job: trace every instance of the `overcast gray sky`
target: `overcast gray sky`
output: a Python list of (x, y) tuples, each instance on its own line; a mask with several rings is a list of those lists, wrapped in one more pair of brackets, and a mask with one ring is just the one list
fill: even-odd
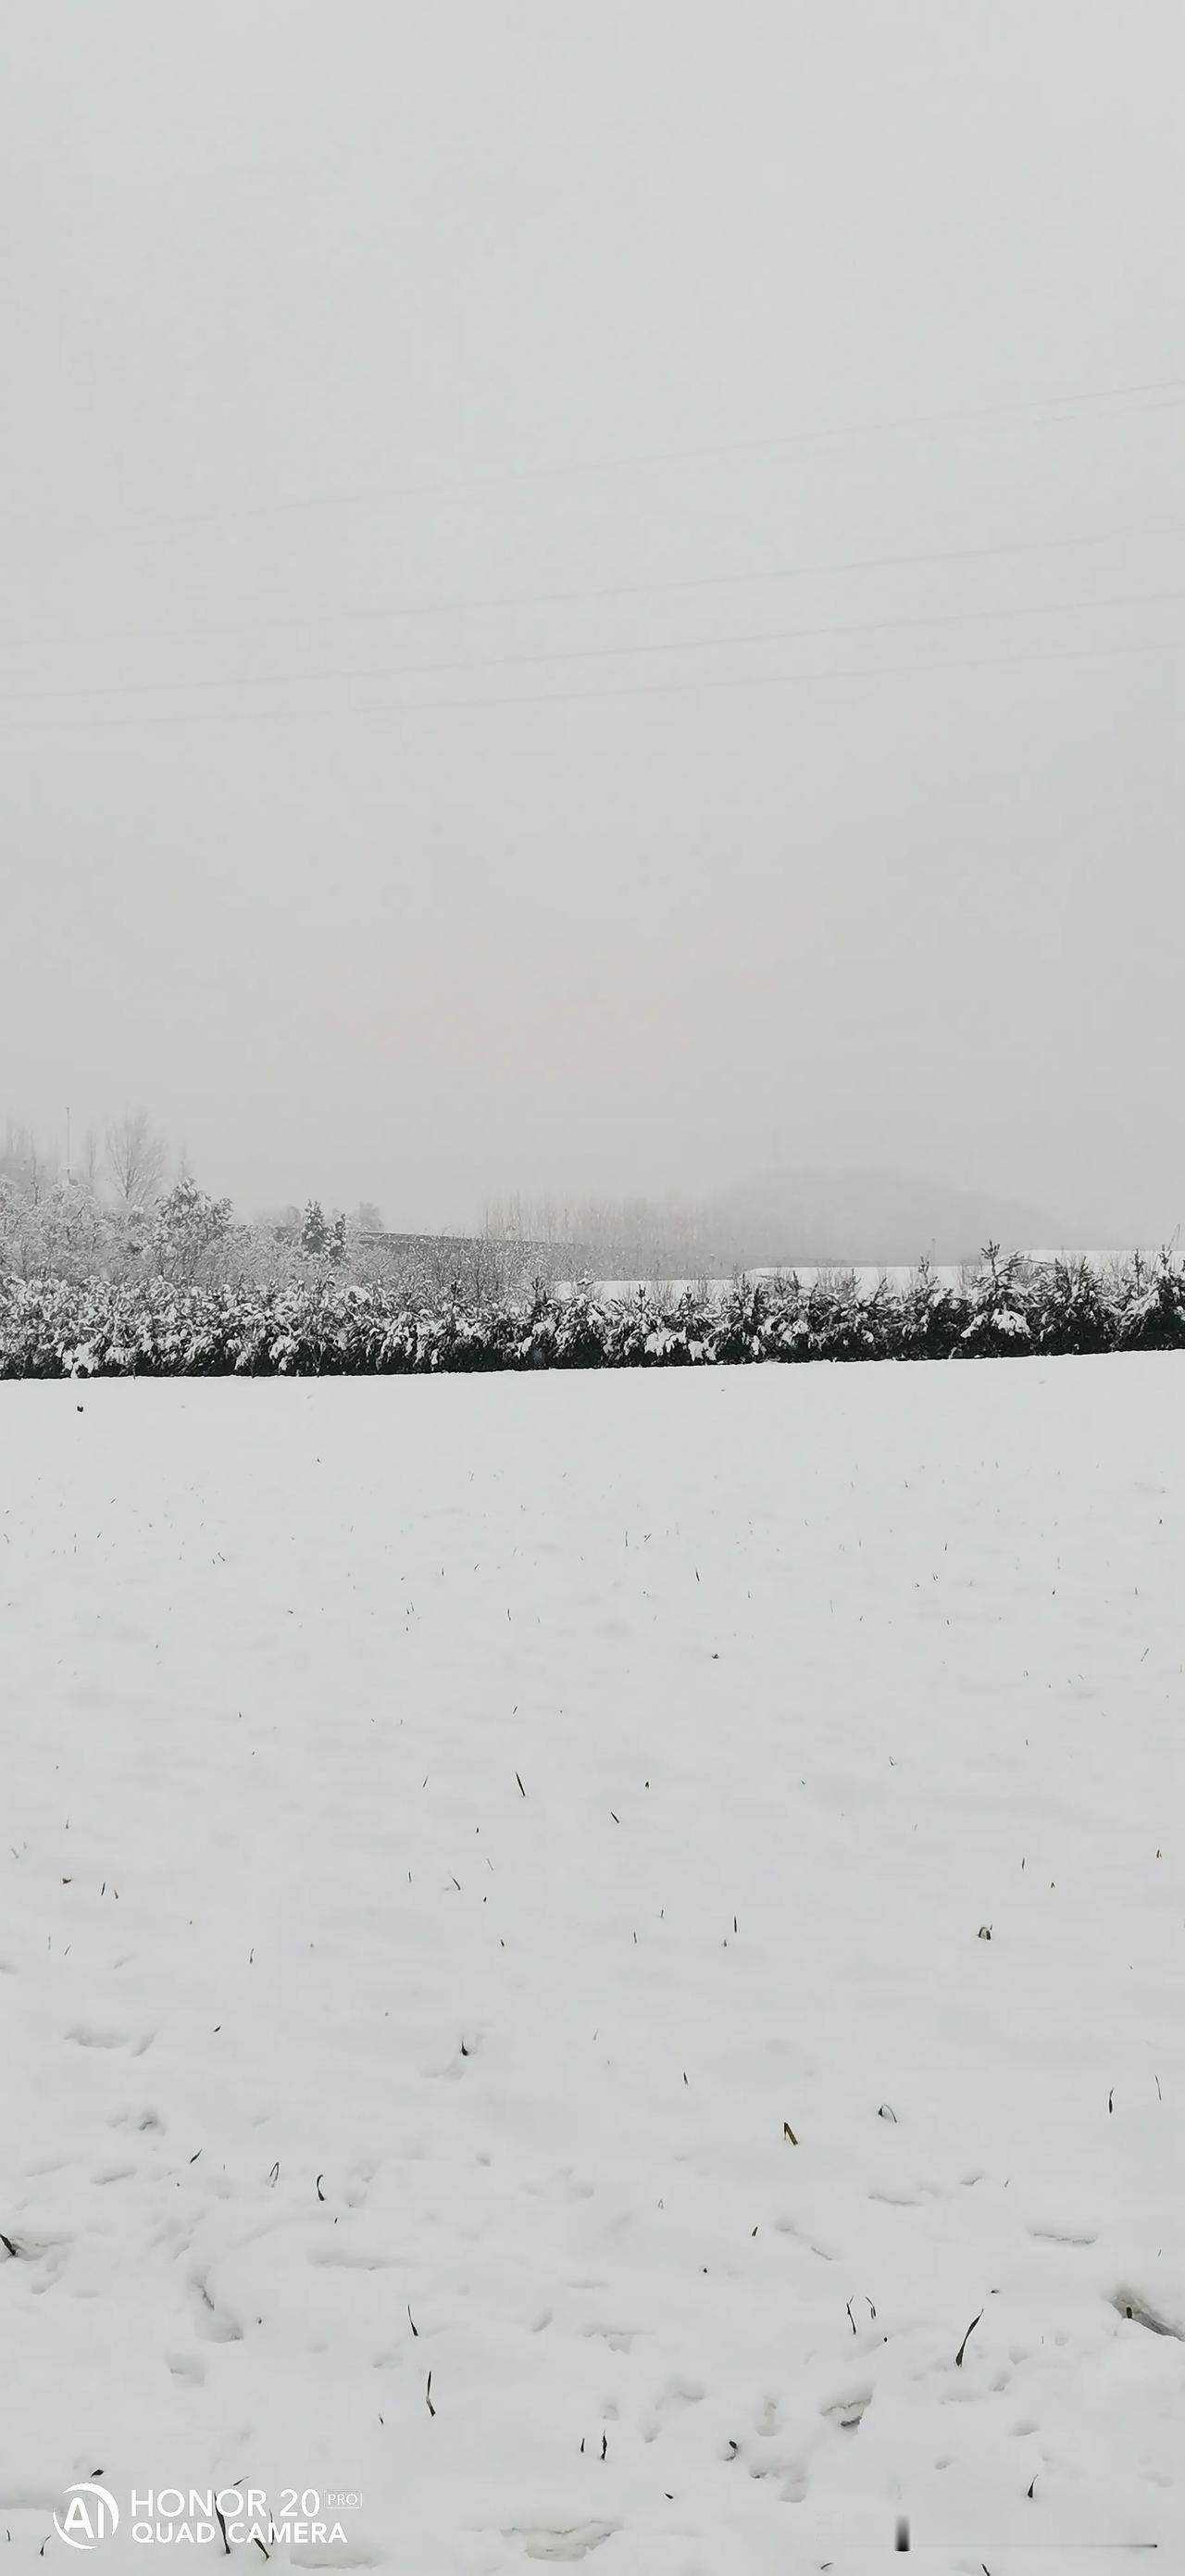
[(375, 1196), (395, 1223), (466, 1221), (498, 1189), (699, 1189), (766, 1161), (900, 1166), (1043, 1205), (1088, 1240), (1158, 1235), (1185, 1217), (1181, 1084), (1185, 301), (1181, 265), (1185, 21), (1178, 0), (295, 0), (4, 0), (0, 135), (0, 858), (5, 946), (0, 1105), (57, 1132), (143, 1099), (207, 1181), (245, 1204)]

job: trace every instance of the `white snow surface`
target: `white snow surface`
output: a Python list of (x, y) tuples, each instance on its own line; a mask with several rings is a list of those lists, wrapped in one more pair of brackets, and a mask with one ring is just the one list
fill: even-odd
[(268, 2563), (472, 2576), (588, 2559), (597, 2576), (874, 2576), (903, 2515), (931, 2576), (1096, 2576), (1123, 2565), (1185, 2566), (1185, 2079), (1181, 1576), (1185, 1511), (1185, 1367), (1172, 1355), (1074, 1360), (364, 1382), (9, 1385), (0, 1392), (0, 1642), (4, 1712), (0, 2230), (0, 2569), (81, 2563), (51, 2522), (66, 2486), (99, 2473), (124, 2513), (96, 2568), (142, 2567), (126, 2500), (149, 2487), (349, 2491), (344, 2543), (281, 2538)]

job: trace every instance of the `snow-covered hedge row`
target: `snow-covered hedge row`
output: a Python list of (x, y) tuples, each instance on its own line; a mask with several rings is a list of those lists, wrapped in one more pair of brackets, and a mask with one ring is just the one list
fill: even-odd
[(540, 1288), (529, 1298), (484, 1301), (347, 1281), (326, 1270), (294, 1284), (199, 1286), (169, 1282), (0, 1277), (0, 1377), (391, 1374), (542, 1367), (613, 1367), (785, 1361), (937, 1358), (1185, 1347), (1185, 1270), (1171, 1254), (1148, 1264), (1137, 1256), (1103, 1274), (1084, 1263), (1030, 1264), (992, 1254), (959, 1285), (923, 1267), (904, 1286), (839, 1276), (807, 1284), (792, 1276), (667, 1293), (652, 1287), (616, 1298), (586, 1282), (569, 1291)]

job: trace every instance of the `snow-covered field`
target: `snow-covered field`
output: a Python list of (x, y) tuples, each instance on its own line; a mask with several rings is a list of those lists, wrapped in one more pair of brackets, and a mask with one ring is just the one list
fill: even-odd
[[(122, 2511), (95, 2567), (140, 2567), (132, 2490), (313, 2491), (344, 2542), (280, 2537), (269, 2565), (351, 2564), (416, 2576), (481, 2576), (585, 2557), (600, 2576), (868, 2576), (891, 2561), (899, 2515), (933, 2576), (1079, 2576), (1123, 2565), (1185, 2566), (1185, 1873), (1182, 1868), (1185, 1368), (1174, 1357), (353, 1383), (9, 1385), (0, 1392), (0, 1668), (5, 1714), (0, 1935), (0, 2568), (79, 2563), (52, 2523), (69, 2484), (98, 2477)], [(232, 2512), (231, 2558), (264, 2564)]]

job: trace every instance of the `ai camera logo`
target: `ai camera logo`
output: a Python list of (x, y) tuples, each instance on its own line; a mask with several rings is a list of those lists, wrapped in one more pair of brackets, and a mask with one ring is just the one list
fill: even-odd
[(88, 2550), (114, 2535), (119, 2524), (119, 2508), (114, 2498), (104, 2486), (91, 2481), (77, 2484), (66, 2490), (64, 2513), (55, 2511), (53, 2519), (58, 2536), (71, 2547)]

